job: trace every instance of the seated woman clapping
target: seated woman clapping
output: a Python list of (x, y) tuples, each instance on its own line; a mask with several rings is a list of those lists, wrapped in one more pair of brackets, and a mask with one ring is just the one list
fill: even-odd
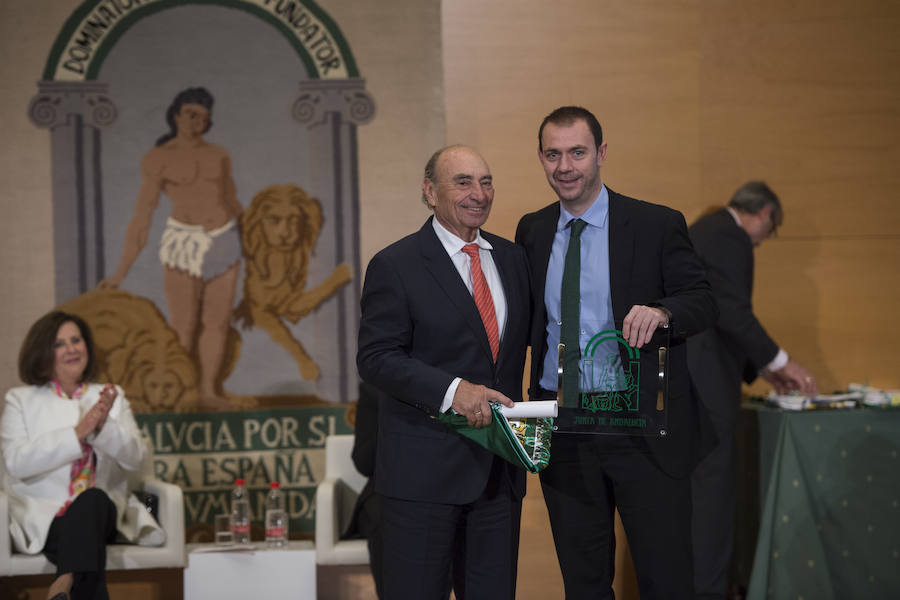
[(115, 540), (117, 532), (130, 541), (162, 543), (162, 530), (128, 492), (125, 472), (139, 469), (146, 450), (127, 400), (119, 387), (90, 382), (98, 370), (91, 333), (86, 323), (76, 316), (55, 310), (38, 320), (28, 332), (19, 355), (19, 376), (26, 385), (9, 390), (0, 423), (0, 447), (9, 477), (5, 486), (9, 495), (11, 535), (16, 551), (33, 554), (43, 552), (57, 567), (57, 576), (47, 596), (53, 600), (108, 598), (105, 575), (106, 545)]

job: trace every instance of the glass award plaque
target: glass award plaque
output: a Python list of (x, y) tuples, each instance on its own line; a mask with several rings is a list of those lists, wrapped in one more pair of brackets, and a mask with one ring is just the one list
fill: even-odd
[(559, 344), (558, 415), (554, 424), (554, 433), (645, 436), (665, 436), (667, 427), (668, 389), (668, 356), (670, 341), (670, 332), (668, 326), (657, 329), (649, 342), (639, 349), (631, 347), (623, 337), (620, 329), (611, 329), (597, 333), (587, 342), (579, 361), (579, 389), (574, 406), (563, 401), (563, 366), (564, 344)]

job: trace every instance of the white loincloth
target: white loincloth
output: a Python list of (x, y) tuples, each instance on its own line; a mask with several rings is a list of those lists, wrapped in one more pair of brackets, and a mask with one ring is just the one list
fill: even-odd
[(235, 218), (215, 230), (205, 231), (202, 226), (184, 224), (170, 217), (161, 238), (159, 253), (159, 259), (164, 266), (183, 271), (193, 276), (207, 281), (218, 277), (239, 261), (242, 253), (240, 236), (238, 232)]

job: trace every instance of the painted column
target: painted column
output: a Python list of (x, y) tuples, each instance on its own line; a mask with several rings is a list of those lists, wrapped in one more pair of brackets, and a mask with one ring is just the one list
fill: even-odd
[(336, 321), (338, 325), (334, 359), (337, 365), (336, 397), (328, 398), (347, 403), (358, 398), (356, 361), (357, 337), (362, 276), (360, 261), (360, 221), (358, 152), (356, 132), (357, 126), (370, 122), (376, 113), (373, 97), (365, 89), (365, 80), (360, 78), (335, 80), (312, 79), (300, 81), (300, 94), (293, 106), (292, 116), (302, 125), (307, 127), (310, 147), (310, 180), (307, 191), (319, 199), (330, 221), (326, 220), (324, 228), (331, 227), (334, 234), (334, 248), (335, 264), (347, 262), (353, 270), (353, 280), (339, 290), (336, 296)]
[(105, 274), (104, 255), (101, 159), (101, 129), (116, 121), (118, 110), (107, 94), (107, 84), (90, 81), (67, 82), (59, 81), (39, 81), (37, 95), (32, 98), (28, 108), (28, 116), (36, 126), (51, 130), (51, 162), (53, 205), (53, 236), (56, 277), (55, 286), (57, 303), (61, 303), (94, 287)]

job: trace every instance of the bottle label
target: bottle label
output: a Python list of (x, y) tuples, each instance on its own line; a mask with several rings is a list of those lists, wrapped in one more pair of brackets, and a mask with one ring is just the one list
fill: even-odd
[(250, 527), (249, 523), (234, 523), (232, 527), (233, 533), (238, 534), (248, 534), (250, 530)]
[(269, 527), (266, 531), (266, 538), (279, 538), (285, 536), (285, 529), (282, 525), (281, 527)]

